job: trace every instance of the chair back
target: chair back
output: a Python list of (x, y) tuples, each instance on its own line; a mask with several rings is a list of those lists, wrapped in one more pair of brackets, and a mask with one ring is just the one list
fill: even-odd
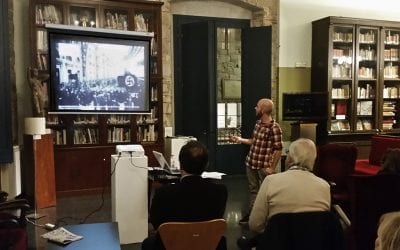
[(377, 230), (380, 217), (386, 213), (400, 210), (400, 175), (383, 174), (379, 174), (374, 176), (367, 176), (357, 175), (351, 176), (349, 181), (351, 200), (351, 229), (354, 241), (355, 249), (360, 250), (365, 250), (374, 249), (375, 240), (377, 235)]
[(223, 219), (215, 219), (213, 220), (197, 222), (169, 222), (161, 224), (158, 229), (158, 232), (162, 240), (164, 246), (166, 250), (215, 250), (224, 234), (226, 229), (226, 221)]
[(314, 173), (318, 176), (330, 182), (334, 182), (338, 186), (346, 186), (348, 176), (354, 173), (355, 164), (357, 157), (357, 150), (356, 146), (352, 143), (329, 143), (318, 147), (317, 158), (314, 167)]
[(265, 230), (256, 249), (259, 250), (271, 249), (276, 250), (322, 250), (342, 250), (345, 248), (343, 230), (337, 216), (333, 213), (329, 211), (322, 211), (318, 212), (284, 213), (273, 215), (268, 222)]
[(340, 204), (348, 212), (350, 198), (348, 186), (348, 179), (350, 175), (354, 173), (355, 165), (358, 151), (354, 143), (330, 143), (318, 147), (318, 153), (313, 172), (318, 176), (324, 179), (331, 184), (332, 204)]

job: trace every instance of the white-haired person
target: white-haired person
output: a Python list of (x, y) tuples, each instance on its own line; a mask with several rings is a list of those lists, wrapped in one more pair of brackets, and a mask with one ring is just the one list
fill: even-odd
[(238, 246), (242, 249), (250, 249), (256, 246), (260, 235), (264, 230), (269, 219), (274, 215), (281, 213), (290, 213), (320, 211), (330, 211), (331, 198), (330, 193), (330, 185), (324, 180), (314, 175), (312, 171), (317, 154), (316, 146), (311, 139), (300, 138), (290, 144), (285, 164), (287, 171), (267, 176), (262, 183), (250, 215), (249, 222), (250, 229), (259, 234), (254, 237), (248, 239), (243, 237), (238, 240)]

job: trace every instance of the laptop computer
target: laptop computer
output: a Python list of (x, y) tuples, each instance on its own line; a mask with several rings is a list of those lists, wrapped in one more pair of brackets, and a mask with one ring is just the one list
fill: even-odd
[(152, 151), (154, 156), (160, 165), (161, 169), (165, 170), (168, 173), (174, 175), (179, 175), (180, 173), (180, 169), (175, 168), (171, 168), (170, 166), (161, 152), (156, 151)]

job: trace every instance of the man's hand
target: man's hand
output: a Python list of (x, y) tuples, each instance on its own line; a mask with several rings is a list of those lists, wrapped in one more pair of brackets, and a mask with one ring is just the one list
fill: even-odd
[(262, 168), (262, 172), (263, 171), (265, 175), (269, 175), (274, 173), (274, 169), (269, 167), (265, 167), (267, 168)]
[(231, 142), (236, 143), (241, 143), (241, 140), (242, 138), (238, 136), (231, 136), (230, 139)]

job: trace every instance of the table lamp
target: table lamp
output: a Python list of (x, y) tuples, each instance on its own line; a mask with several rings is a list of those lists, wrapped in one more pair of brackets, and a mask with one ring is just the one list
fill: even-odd
[(41, 135), (46, 134), (46, 122), (44, 117), (26, 117), (24, 121), (24, 134), (33, 135), (33, 139), (36, 140), (37, 140), (41, 139)]

